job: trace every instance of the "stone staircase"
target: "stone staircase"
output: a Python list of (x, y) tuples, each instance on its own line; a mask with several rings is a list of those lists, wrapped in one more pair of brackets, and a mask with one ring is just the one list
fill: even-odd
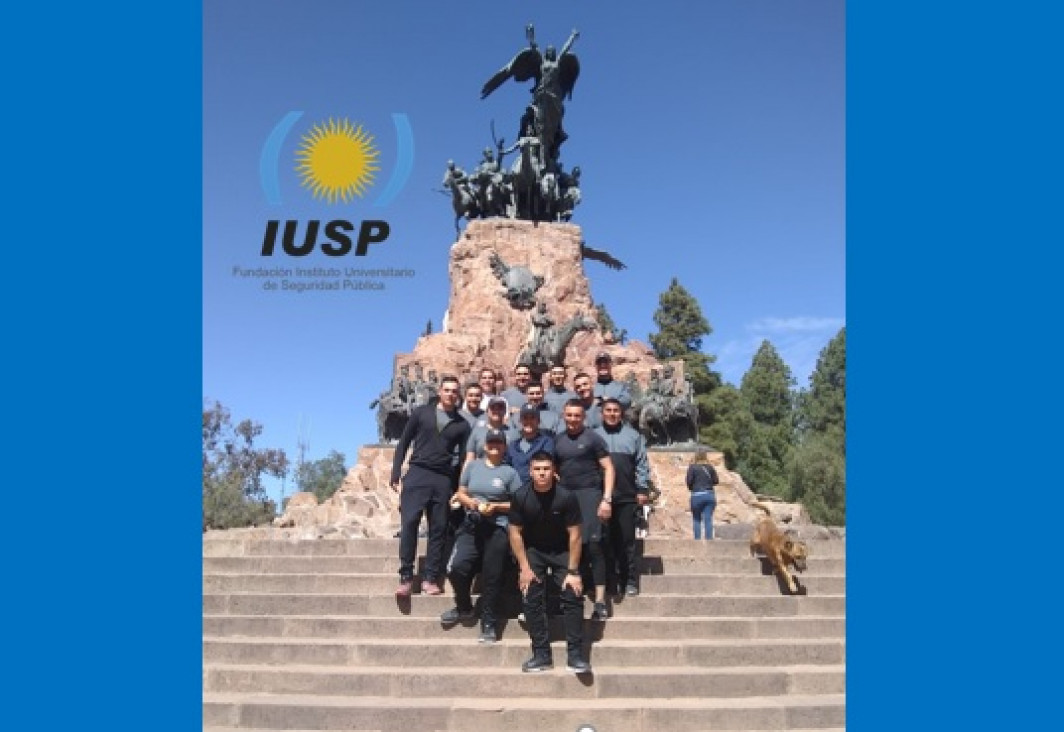
[(845, 540), (812, 541), (808, 571), (799, 579), (806, 593), (790, 597), (760, 559), (751, 558), (745, 541), (696, 542), (689, 539), (646, 539), (642, 595), (613, 602), (610, 621), (586, 624), (594, 674), (578, 677), (564, 670), (564, 638), (559, 617), (551, 622), (556, 669), (541, 674), (523, 674), (519, 667), (529, 654), (529, 639), (522, 623), (512, 617), (501, 624), (501, 641), (493, 646), (477, 644), (477, 623), (442, 628), (437, 617), (454, 603), (450, 593), (437, 597), (416, 595), (402, 608), (392, 593), (397, 582), (398, 542), (393, 539), (310, 540), (274, 539), (240, 531), (209, 533), (203, 541), (204, 730), (364, 730), (574, 732), (587, 723), (597, 732), (699, 730), (839, 730), (845, 726)]

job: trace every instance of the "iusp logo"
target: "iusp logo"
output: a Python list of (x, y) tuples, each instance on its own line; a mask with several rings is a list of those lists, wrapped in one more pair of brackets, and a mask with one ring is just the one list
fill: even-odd
[[(290, 111), (276, 124), (264, 143), (260, 157), (260, 180), (267, 202), (275, 206), (282, 206), (281, 183), (282, 175), (295, 176), (302, 194), (327, 205), (351, 205), (364, 198), (371, 198), (372, 206), (379, 208), (389, 204), (405, 186), (413, 166), (413, 135), (407, 115), (392, 113), (396, 143), (395, 165), (385, 186), (373, 197), (380, 169), (380, 152), (373, 134), (363, 123), (344, 116), (334, 116), (304, 124), (294, 154), (286, 160), (282, 154), (286, 141), (303, 116), (304, 112)], [(352, 233), (357, 228), (351, 221), (339, 218), (328, 221), (308, 220), (300, 238), (301, 220), (284, 220), (272, 219), (267, 222), (261, 252), (262, 256), (273, 256), (279, 238), (284, 253), (293, 256), (305, 256), (319, 247), (328, 256), (344, 256), (352, 252)], [(354, 255), (364, 257), (370, 244), (383, 242), (390, 233), (390, 225), (382, 219), (366, 219), (361, 222), (354, 243)], [(319, 243), (319, 234), (324, 234), (325, 240)]]
[(362, 197), (372, 184), (379, 167), (377, 160), (379, 152), (373, 145), (373, 138), (360, 126), (356, 127), (347, 119), (338, 120), (329, 119), (327, 123), (315, 124), (309, 133), (304, 135), (297, 156), (299, 163), (297, 169), (302, 179), (302, 185), (311, 190), (315, 198), (325, 199), (328, 203), (349, 202), (356, 196)]

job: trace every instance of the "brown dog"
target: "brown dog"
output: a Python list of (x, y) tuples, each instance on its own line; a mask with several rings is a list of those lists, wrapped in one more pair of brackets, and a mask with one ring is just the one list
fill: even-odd
[(782, 532), (771, 517), (769, 510), (764, 504), (752, 501), (751, 506), (765, 511), (767, 516), (760, 521), (755, 528), (750, 541), (750, 554), (755, 557), (757, 552), (762, 553), (772, 565), (776, 573), (786, 582), (791, 593), (797, 593), (796, 582), (787, 567), (792, 567), (799, 573), (804, 572), (807, 566), (806, 561), (810, 550), (805, 542), (795, 539)]

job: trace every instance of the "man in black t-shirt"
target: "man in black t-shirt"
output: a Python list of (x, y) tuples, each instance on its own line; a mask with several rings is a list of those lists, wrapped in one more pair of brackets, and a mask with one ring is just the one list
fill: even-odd
[(530, 461), (531, 482), (522, 486), (510, 503), (509, 524), (510, 545), (519, 567), (519, 587), (524, 598), (524, 611), (534, 654), (522, 666), (523, 672), (538, 672), (553, 668), (546, 605), (546, 582), (549, 576), (558, 588), (566, 632), (568, 670), (578, 674), (589, 673), (592, 667), (585, 659), (583, 649), (583, 589), (579, 568), (581, 552), (581, 518), (580, 505), (573, 494), (562, 485), (556, 484), (554, 460), (549, 453), (539, 452)]
[(590, 576), (594, 604), (591, 620), (604, 621), (609, 617), (606, 602), (608, 524), (611, 518), (614, 486), (614, 469), (606, 443), (600, 435), (586, 426), (584, 406), (580, 400), (569, 400), (562, 414), (567, 428), (555, 438), (555, 453), (560, 481), (577, 496), (583, 519), (583, 561), (585, 574)]

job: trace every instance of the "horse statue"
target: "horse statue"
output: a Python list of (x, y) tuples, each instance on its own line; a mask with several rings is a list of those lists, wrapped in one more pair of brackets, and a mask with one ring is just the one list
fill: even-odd
[(629, 412), (630, 423), (645, 436), (648, 445), (668, 445), (698, 442), (697, 406), (688, 396), (671, 396), (655, 391), (650, 391), (644, 396), (634, 400)]
[(520, 155), (513, 164), (509, 178), (511, 183), (515, 217), (530, 220), (538, 220), (543, 217), (545, 207), (542, 202), (542, 194), (540, 188), (544, 165), (542, 155), (542, 144), (539, 138), (527, 136), (522, 138), (514, 145), (520, 149)]
[(528, 364), (535, 373), (541, 373), (553, 366), (565, 365), (565, 352), (577, 332), (597, 330), (598, 326), (596, 321), (579, 312), (559, 327), (546, 326), (541, 327), (534, 325), (535, 330), (531, 336), (529, 345), (521, 354), (517, 362)]
[(463, 216), (469, 219), (477, 218), (480, 211), (475, 194), (470, 190), (469, 179), (461, 169), (456, 167), (453, 161), (447, 161), (448, 169), (442, 182), (451, 195), (453, 208), (455, 215), (455, 224), (456, 236), (460, 234), (460, 221)]
[(551, 221), (555, 221), (560, 219), (560, 208), (561, 198), (559, 192), (557, 175), (551, 172), (546, 172), (541, 176), (540, 185), (540, 193), (542, 204), (542, 213), (544, 218)]
[(672, 399), (669, 405), (667, 423), (667, 434), (668, 444), (687, 443), (698, 443), (698, 414), (697, 405), (687, 397), (677, 396)]
[(669, 437), (667, 419), (668, 408), (665, 401), (655, 395), (651, 395), (633, 406), (633, 416), (636, 428), (645, 437), (648, 446), (669, 444)]

